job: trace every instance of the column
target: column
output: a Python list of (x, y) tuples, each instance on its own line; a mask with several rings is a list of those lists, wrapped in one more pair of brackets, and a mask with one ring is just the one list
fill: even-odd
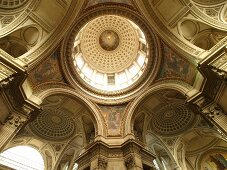
[(0, 151), (2, 151), (5, 146), (17, 133), (26, 122), (27, 122), (28, 118), (26, 116), (20, 115), (13, 113), (15, 114), (10, 114), (6, 119), (4, 124), (1, 126), (0, 131)]

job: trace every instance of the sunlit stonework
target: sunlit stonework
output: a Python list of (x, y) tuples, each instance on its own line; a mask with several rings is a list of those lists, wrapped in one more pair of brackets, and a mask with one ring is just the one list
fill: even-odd
[(95, 88), (104, 91), (118, 91), (127, 88), (138, 80), (145, 70), (148, 59), (147, 60), (148, 51), (148, 47), (144, 33), (141, 30), (136, 24), (125, 18), (119, 16), (111, 15), (104, 15), (93, 20), (88, 23), (82, 28), (80, 32), (77, 36), (74, 43), (74, 49), (73, 56), (75, 63), (74, 63), (77, 71), (80, 76), (86, 83)]

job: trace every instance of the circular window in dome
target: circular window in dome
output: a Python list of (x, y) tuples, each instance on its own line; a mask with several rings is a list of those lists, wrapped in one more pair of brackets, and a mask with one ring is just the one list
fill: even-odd
[(135, 83), (141, 76), (145, 70), (148, 62), (149, 47), (144, 34), (140, 28), (132, 21), (123, 17), (114, 15), (104, 15), (96, 18), (87, 23), (78, 33), (74, 41), (72, 56), (75, 68), (77, 73), (84, 82), (89, 86), (98, 90), (106, 92), (113, 92), (120, 91), (129, 87)]

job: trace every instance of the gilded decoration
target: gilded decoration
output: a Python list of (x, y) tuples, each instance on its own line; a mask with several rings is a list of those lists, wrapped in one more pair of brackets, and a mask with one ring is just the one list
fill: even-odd
[(175, 52), (169, 47), (167, 45), (163, 44), (162, 46), (163, 52), (163, 57), (162, 66), (159, 73), (157, 80), (176, 79), (184, 81), (191, 85), (193, 85), (197, 72), (194, 65), (193, 65), (188, 61), (179, 55)]

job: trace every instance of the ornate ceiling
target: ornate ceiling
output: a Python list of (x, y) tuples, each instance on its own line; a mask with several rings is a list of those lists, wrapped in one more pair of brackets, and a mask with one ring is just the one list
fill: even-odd
[(94, 69), (103, 73), (111, 73), (120, 72), (130, 66), (136, 58), (138, 54), (139, 46), (139, 36), (137, 31), (130, 22), (126, 19), (122, 17), (111, 15), (106, 15), (97, 18), (86, 25), (82, 33), (81, 38), (81, 44), (80, 48), (86, 62)]
[[(23, 0), (12, 1), (1, 0), (0, 5), (0, 53), (8, 63), (26, 72), (26, 77), (20, 89), (26, 99), (42, 108), (39, 114), (22, 130), (16, 136), (13, 145), (20, 144), (27, 144), (34, 145), (41, 150), (44, 148), (43, 153), (53, 158), (47, 165), (54, 167), (54, 162), (62, 163), (74, 155), (72, 159), (76, 159), (80, 152), (96, 139), (111, 145), (119, 144), (128, 139), (134, 139), (147, 145), (151, 152), (162, 155), (166, 160), (177, 159), (184, 150), (191, 161), (190, 167), (194, 165), (196, 154), (201, 153), (206, 149), (214, 148), (219, 145), (224, 146), (218, 139), (222, 138), (216, 129), (203, 121), (202, 117), (188, 106), (188, 99), (202, 91), (205, 80), (199, 69), (199, 64), (204, 61), (212, 54), (226, 45), (227, 39), (227, 5), (225, 0), (214, 1), (210, 0), (118, 0), (83, 0), (79, 1), (63, 0), (52, 1), (38, 0), (29, 1)], [(10, 69), (6, 64), (2, 63), (2, 72), (0, 78), (16, 73), (19, 69)], [(200, 134), (207, 140), (203, 145), (197, 145), (201, 142)], [(184, 168), (186, 164), (179, 161), (179, 165)]]

